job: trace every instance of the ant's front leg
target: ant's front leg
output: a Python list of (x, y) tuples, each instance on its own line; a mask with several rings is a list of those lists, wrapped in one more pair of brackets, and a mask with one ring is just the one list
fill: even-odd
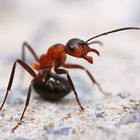
[(63, 64), (63, 67), (71, 69), (69, 68), (71, 68), (84, 70), (87, 74), (93, 83), (94, 84), (95, 84), (102, 93), (106, 95), (110, 95), (110, 93), (103, 90), (103, 89), (100, 85), (91, 74), (87, 69), (80, 65), (76, 64)]
[(67, 70), (55, 68), (56, 69), (54, 69), (57, 74), (66, 74), (67, 76), (67, 77), (69, 84), (75, 95), (77, 102), (79, 105), (82, 111), (84, 110), (83, 106), (82, 106), (78, 97), (78, 95), (76, 91), (73, 83), (69, 74)]

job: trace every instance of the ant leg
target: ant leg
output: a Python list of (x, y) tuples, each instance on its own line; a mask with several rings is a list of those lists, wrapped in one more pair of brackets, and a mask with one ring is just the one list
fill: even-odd
[[(23, 42), (22, 46), (21, 59), (23, 61), (26, 63), (25, 54), (25, 47), (29, 50), (37, 62), (38, 60), (39, 59), (37, 55), (33, 49), (27, 42)], [(20, 77), (20, 81), (18, 86), (16, 87), (21, 88), (21, 86), (23, 82), (24, 78), (24, 74), (26, 73), (22, 72), (21, 71)]]
[(86, 72), (93, 83), (94, 84), (96, 84), (98, 88), (103, 94), (107, 95), (111, 94), (109, 93), (104, 91), (100, 85), (91, 74), (87, 69), (80, 65), (76, 64), (64, 64), (63, 67), (68, 68), (75, 68), (85, 70), (85, 72)]
[(66, 74), (67, 76), (67, 78), (71, 88), (73, 91), (75, 95), (77, 102), (79, 105), (82, 111), (84, 110), (83, 106), (82, 106), (78, 97), (78, 95), (76, 91), (73, 83), (69, 74), (67, 70), (62, 69), (58, 69), (56, 68), (54, 69), (57, 74)]
[(19, 125), (21, 125), (23, 117), (27, 108), (28, 107), (31, 95), (32, 83), (32, 81), (29, 87), (26, 101), (23, 111), (19, 120), (17, 124), (12, 130), (13, 133), (16, 129), (17, 129)]
[(12, 85), (15, 73), (16, 65), (18, 63), (33, 77), (35, 78), (36, 77), (36, 73), (29, 67), (31, 66), (29, 66), (25, 63), (22, 61), (18, 59), (14, 62), (12, 69), (9, 81), (7, 88), (6, 94), (3, 101), (1, 106), (0, 109), (1, 110), (2, 109), (4, 105), (10, 90), (11, 90)]
[(34, 57), (37, 62), (38, 60), (39, 59), (37, 55), (30, 45), (26, 42), (24, 42), (22, 46), (22, 56), (21, 60), (25, 62), (25, 47), (29, 48), (28, 49)]

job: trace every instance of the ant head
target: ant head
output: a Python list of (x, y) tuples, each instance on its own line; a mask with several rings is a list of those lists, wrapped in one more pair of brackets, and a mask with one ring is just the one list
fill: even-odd
[(102, 45), (102, 43), (98, 41), (96, 41), (89, 43), (86, 42), (77, 38), (72, 38), (74, 39), (70, 39), (67, 43), (65, 47), (65, 52), (70, 55), (78, 58), (83, 58), (89, 62), (89, 63), (93, 63), (93, 60), (91, 56), (87, 56), (87, 55), (89, 52), (93, 52), (97, 54), (98, 56), (100, 55), (98, 51), (95, 49), (89, 47), (89, 45), (95, 43), (100, 43), (98, 44)]
[[(138, 27), (124, 27), (126, 28), (121, 28), (106, 32), (100, 34), (92, 37), (86, 41), (81, 40), (77, 38), (74, 38), (68, 41), (65, 47), (65, 52), (70, 55), (78, 58), (83, 58), (89, 62), (89, 63), (93, 63), (93, 61), (91, 56), (87, 56), (88, 51), (89, 52), (93, 52), (97, 54), (98, 56), (99, 54), (99, 52), (95, 49), (89, 47), (90, 44), (94, 44), (97, 43), (101, 45), (103, 44), (99, 41), (92, 41), (93, 39), (103, 36), (111, 34), (117, 32), (128, 30), (140, 30), (140, 28)], [(88, 42), (91, 41), (93, 42)]]

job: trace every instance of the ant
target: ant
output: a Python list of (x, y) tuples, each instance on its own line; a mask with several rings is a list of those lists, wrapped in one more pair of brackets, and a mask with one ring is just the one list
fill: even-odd
[[(30, 45), (26, 42), (23, 43), (22, 48), (22, 56), (21, 60), (19, 59), (16, 60), (13, 65), (10, 77), (7, 88), (6, 94), (2, 103), (0, 110), (2, 110), (8, 95), (10, 91), (12, 86), (15, 73), (16, 65), (17, 63), (21, 65), (33, 78), (29, 86), (28, 91), (27, 97), (24, 108), (19, 120), (16, 125), (12, 130), (13, 133), (17, 127), (22, 124), (22, 120), (30, 100), (32, 87), (36, 90), (39, 95), (45, 99), (51, 101), (60, 99), (69, 94), (71, 90), (73, 91), (77, 101), (77, 102), (83, 112), (84, 108), (80, 102), (79, 98), (74, 85), (68, 71), (65, 69), (59, 68), (61, 67), (68, 68), (66, 69), (71, 69), (71, 68), (84, 70), (87, 74), (93, 83), (93, 84), (98, 85), (97, 86), (102, 93), (107, 94), (109, 94), (108, 93), (104, 91), (100, 85), (94, 78), (88, 70), (82, 66), (77, 64), (69, 64), (65, 63), (67, 54), (77, 58), (82, 58), (86, 60), (90, 63), (91, 63), (92, 65), (93, 61), (92, 57), (87, 55), (89, 52), (93, 52), (99, 56), (100, 54), (96, 49), (92, 48), (89, 47), (89, 45), (97, 43), (101, 45), (103, 44), (99, 41), (92, 41), (93, 39), (106, 35), (116, 32), (127, 30), (140, 30), (140, 28), (136, 27), (128, 27), (124, 28), (121, 28), (107, 32), (97, 35), (91, 38), (86, 41), (76, 38), (70, 39), (66, 44), (66, 45), (61, 44), (57, 44), (53, 45), (48, 49), (47, 53), (43, 54), (39, 57), (37, 55)], [(26, 64), (25, 59), (25, 46), (29, 50), (34, 57), (36, 61), (32, 64), (33, 69), (28, 65)], [(66, 79), (59, 76), (59, 75), (64, 74), (67, 76), (67, 81)], [(52, 73), (52, 69), (53, 69), (56, 74)], [(34, 68), (37, 72), (37, 73), (33, 70)]]

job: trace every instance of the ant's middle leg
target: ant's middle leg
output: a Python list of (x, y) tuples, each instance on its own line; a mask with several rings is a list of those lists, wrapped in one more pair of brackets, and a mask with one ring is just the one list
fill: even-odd
[(73, 83), (69, 74), (67, 70), (55, 68), (56, 69), (54, 69), (57, 74), (66, 74), (67, 76), (67, 77), (69, 84), (75, 95), (77, 102), (79, 105), (82, 111), (84, 110), (83, 106), (82, 106), (78, 97), (78, 95), (76, 91)]
[(63, 64), (63, 67), (71, 69), (70, 68), (80, 69), (85, 71), (86, 72), (93, 83), (93, 84), (97, 85), (98, 88), (103, 94), (108, 95), (111, 93), (104, 91), (102, 87), (100, 85), (91, 74), (87, 69), (80, 65), (76, 64)]
[(32, 81), (29, 87), (27, 96), (25, 105), (19, 120), (16, 125), (12, 130), (12, 132), (13, 132), (17, 129), (20, 124), (21, 126), (22, 120), (23, 118), (26, 110), (29, 104), (30, 99), (31, 95), (32, 83)]
[(12, 69), (10, 77), (7, 88), (6, 94), (3, 101), (1, 106), (0, 109), (0, 111), (3, 107), (7, 98), (12, 86), (15, 73), (16, 65), (18, 63), (33, 77), (35, 78), (36, 77), (36, 73), (25, 63), (22, 61), (18, 59), (14, 62)]
[[(34, 79), (36, 77), (36, 73), (29, 67), (31, 66), (29, 66), (25, 63), (22, 61), (18, 59), (14, 62), (12, 69), (10, 77), (7, 88), (6, 94), (3, 101), (1, 106), (0, 109), (0, 111), (3, 107), (5, 103), (7, 98), (12, 86), (15, 73), (16, 68), (16, 64), (18, 63), (31, 75)], [(26, 101), (23, 112), (22, 113), (19, 121), (16, 126), (12, 129), (12, 131), (13, 133), (15, 129), (20, 125), (26, 110), (28, 105), (29, 105), (30, 97), (31, 95), (32, 81), (29, 87), (28, 92), (28, 93)]]

